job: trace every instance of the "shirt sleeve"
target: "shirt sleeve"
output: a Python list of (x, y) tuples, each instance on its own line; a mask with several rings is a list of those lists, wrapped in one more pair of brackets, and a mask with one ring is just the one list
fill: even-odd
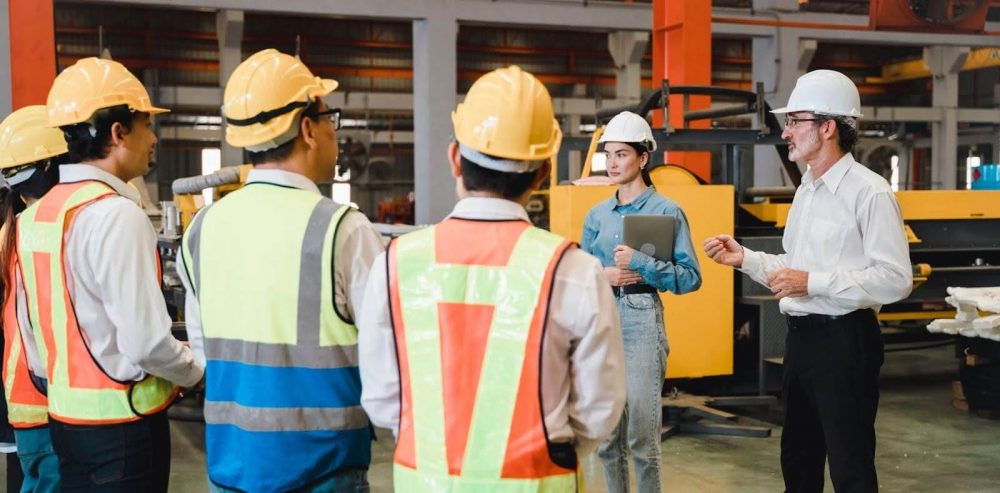
[(864, 252), (871, 261), (866, 268), (858, 270), (841, 270), (830, 272), (809, 272), (808, 293), (812, 296), (828, 296), (851, 301), (860, 306), (883, 305), (895, 302), (908, 296), (912, 288), (912, 269), (900, 208), (891, 192), (876, 192), (862, 204), (857, 213), (857, 218), (862, 234)]
[(190, 349), (197, 365), (204, 367), (206, 363), (206, 358), (204, 350), (204, 335), (200, 315), (200, 305), (191, 284), (187, 270), (187, 260), (181, 247), (178, 251), (175, 264), (177, 272), (185, 289), (184, 321)]
[(701, 276), (700, 267), (692, 244), (690, 231), (685, 214), (678, 208), (674, 214), (674, 244), (673, 261), (662, 261), (639, 251), (635, 251), (629, 264), (629, 269), (639, 273), (645, 282), (660, 291), (669, 291), (676, 294), (685, 294), (699, 289), (701, 285)]
[(787, 267), (786, 254), (769, 254), (752, 250), (744, 246), (743, 248), (744, 258), (742, 265), (737, 269), (746, 274), (752, 279), (762, 285), (767, 286), (767, 279), (771, 272)]
[(335, 283), (335, 305), (339, 313), (349, 320), (356, 320), (356, 316), (361, 310), (370, 269), (376, 256), (385, 249), (381, 238), (368, 219), (359, 212), (353, 210), (347, 212), (340, 225), (336, 236), (334, 269)]
[(375, 258), (365, 288), (362, 305), (358, 318), (358, 346), (360, 373), (362, 385), (361, 403), (373, 425), (392, 430), (395, 436), (398, 432), (400, 409), (400, 383), (394, 336), (388, 297), (387, 261), (385, 251)]
[(39, 378), (47, 379), (46, 367), (41, 360), (38, 350), (36, 341), (28, 310), (27, 299), (19, 268), (15, 273), (16, 291), (16, 313), (26, 358), (32, 374)]
[(583, 456), (594, 450), (598, 444), (607, 439), (619, 422), (626, 400), (625, 360), (620, 322), (615, 299), (598, 260), (588, 255), (586, 268), (582, 269), (585, 274), (576, 274), (581, 283), (577, 290), (564, 290), (564, 294), (572, 296), (575, 301), (553, 299), (553, 306), (557, 303), (574, 314), (573, 326), (564, 329), (574, 334), (569, 355), (570, 362), (571, 382), (569, 400), (569, 424), (575, 436), (577, 454)]
[(84, 256), (91, 267), (98, 293), (116, 330), (118, 348), (121, 354), (148, 373), (186, 387), (196, 385), (203, 376), (203, 367), (195, 363), (191, 351), (171, 335), (171, 323), (159, 284), (156, 251), (156, 235), (148, 219), (140, 209), (130, 202), (109, 210), (107, 214), (94, 222), (94, 227), (82, 232), (86, 250)]
[(595, 217), (595, 209), (591, 209), (585, 218), (583, 228), (582, 236), (580, 242), (580, 249), (585, 252), (593, 254), (592, 250), (594, 246), (594, 242), (597, 235), (599, 226)]

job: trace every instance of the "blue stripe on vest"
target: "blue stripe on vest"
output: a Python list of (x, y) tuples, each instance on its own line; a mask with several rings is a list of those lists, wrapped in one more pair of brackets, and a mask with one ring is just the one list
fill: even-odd
[(355, 367), (328, 369), (319, 369), (288, 367), (265, 367), (236, 362), (209, 360), (206, 365), (206, 401), (234, 401), (244, 406), (261, 407), (319, 407), (336, 408), (360, 405), (361, 387), (359, 369)]
[(336, 432), (332, 431), (314, 432), (249, 432), (230, 425), (207, 425), (206, 430), (207, 464), (210, 480), (222, 486), (251, 492), (262, 491), (285, 491), (297, 489), (331, 475), (335, 471), (349, 467), (367, 468), (371, 460), (371, 433), (369, 428)]

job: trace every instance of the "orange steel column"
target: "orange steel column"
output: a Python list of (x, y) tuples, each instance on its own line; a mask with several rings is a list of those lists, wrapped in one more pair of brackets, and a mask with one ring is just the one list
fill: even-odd
[(10, 69), (12, 100), (12, 109), (16, 110), (27, 105), (46, 103), (47, 96), (56, 74), (56, 56), (54, 26), (53, 0), (8, 0), (10, 51)]
[[(712, 8), (710, 0), (653, 0), (653, 54), (652, 81), (654, 90), (660, 88), (663, 79), (667, 79), (671, 85), (711, 85), (711, 20)], [(665, 152), (665, 162), (682, 166), (707, 182), (711, 182), (711, 171), (710, 152)], [(670, 110), (669, 121), (674, 128), (683, 127), (683, 97), (673, 95), (670, 99)], [(690, 97), (689, 110), (706, 109), (711, 105), (709, 96)], [(705, 120), (692, 123), (691, 128), (709, 128), (710, 121)], [(662, 126), (661, 110), (654, 116), (654, 124)]]

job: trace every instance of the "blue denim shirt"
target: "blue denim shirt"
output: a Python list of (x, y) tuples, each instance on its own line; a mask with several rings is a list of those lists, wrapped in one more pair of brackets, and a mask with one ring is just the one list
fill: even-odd
[(674, 217), (674, 249), (672, 262), (660, 261), (636, 249), (628, 268), (640, 274), (645, 282), (660, 291), (669, 291), (676, 294), (683, 294), (697, 290), (701, 284), (701, 274), (697, 258), (691, 242), (691, 236), (685, 214), (675, 202), (657, 193), (653, 187), (649, 187), (629, 204), (618, 204), (617, 194), (591, 208), (585, 220), (580, 246), (584, 250), (598, 258), (605, 267), (614, 267), (614, 248), (621, 243), (623, 216), (635, 214), (662, 214)]

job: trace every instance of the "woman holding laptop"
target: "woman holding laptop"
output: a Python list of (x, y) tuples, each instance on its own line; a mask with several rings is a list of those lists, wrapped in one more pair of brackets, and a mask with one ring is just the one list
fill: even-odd
[[(685, 215), (677, 204), (654, 190), (648, 171), (650, 155), (657, 147), (646, 119), (632, 112), (622, 112), (610, 121), (600, 142), (604, 144), (608, 176), (617, 187), (615, 195), (591, 209), (585, 220), (581, 248), (597, 257), (605, 267), (605, 275), (616, 295), (626, 353), (627, 405), (620, 422), (608, 442), (601, 445), (599, 455), (603, 463), (608, 491), (629, 492), (628, 453), (630, 448), (635, 465), (639, 493), (661, 492), (660, 457), (661, 395), (669, 349), (664, 330), (663, 308), (658, 292), (688, 293), (700, 288), (701, 276)], [(662, 224), (672, 223), (673, 230), (662, 233), (673, 238), (673, 251), (664, 258), (644, 245), (641, 251), (624, 244), (623, 218), (630, 215), (659, 215), (668, 217)]]

